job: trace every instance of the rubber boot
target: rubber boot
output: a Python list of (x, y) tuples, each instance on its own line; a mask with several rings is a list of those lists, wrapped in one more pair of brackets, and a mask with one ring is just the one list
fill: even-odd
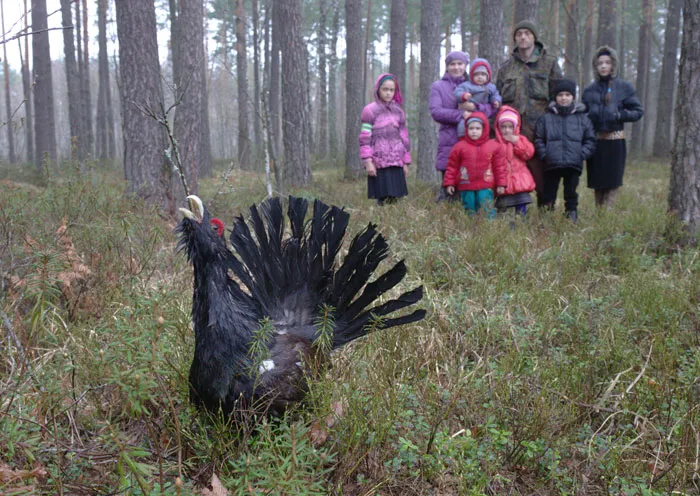
[(578, 217), (577, 210), (568, 210), (570, 211), (566, 211), (565, 216), (573, 223), (577, 223)]

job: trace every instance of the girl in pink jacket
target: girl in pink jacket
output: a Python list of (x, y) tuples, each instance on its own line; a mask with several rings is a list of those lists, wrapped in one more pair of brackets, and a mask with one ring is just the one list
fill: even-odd
[(496, 139), (504, 149), (506, 158), (506, 186), (502, 188), (497, 188), (496, 208), (500, 211), (512, 210), (525, 217), (527, 210), (527, 205), (533, 201), (530, 194), (535, 188), (535, 183), (532, 175), (527, 167), (526, 162), (533, 157), (535, 150), (534, 145), (524, 136), (520, 134), (521, 119), (518, 111), (509, 106), (503, 106), (495, 117), (496, 129)]
[(409, 139), (405, 115), (401, 106), (402, 98), (398, 82), (394, 75), (386, 73), (379, 76), (375, 85), (375, 101), (365, 106), (361, 115), (362, 126), (359, 138), (360, 156), (368, 176), (368, 198), (377, 200), (377, 204), (391, 203), (408, 194), (406, 178), (411, 160)]

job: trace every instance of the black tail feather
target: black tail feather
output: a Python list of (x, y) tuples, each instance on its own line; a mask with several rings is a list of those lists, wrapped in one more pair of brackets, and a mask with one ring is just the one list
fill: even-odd
[(243, 264), (250, 274), (251, 285), (249, 289), (251, 293), (256, 299), (262, 303), (270, 300), (270, 296), (266, 289), (264, 271), (265, 271), (264, 264), (259, 247), (256, 243), (246, 222), (242, 217), (237, 217), (230, 237), (231, 244), (240, 258)]
[(308, 208), (308, 202), (306, 199), (289, 196), (288, 215), (291, 225), (292, 233), (292, 237), (298, 239), (302, 239), (304, 232), (304, 222)]
[(348, 252), (341, 265), (334, 277), (334, 284), (331, 299), (334, 306), (342, 311), (362, 287), (367, 282), (378, 265), (388, 254), (388, 246), (382, 236), (377, 234), (376, 225), (370, 223), (366, 228), (355, 236), (351, 242)]
[(361, 248), (361, 254), (364, 254), (364, 258), (360, 259), (358, 264), (349, 278), (343, 285), (338, 308), (343, 309), (350, 304), (353, 299), (369, 280), (374, 272), (382, 261), (388, 256), (388, 246), (382, 235), (378, 235), (369, 245), (366, 249)]
[(416, 310), (410, 314), (394, 318), (384, 320), (382, 328), (389, 328), (410, 323), (417, 322), (425, 318), (427, 311), (424, 309)]
[(283, 287), (286, 282), (285, 278), (284, 267), (282, 261), (282, 242), (285, 224), (282, 206), (280, 199), (275, 196), (260, 206), (262, 214), (266, 221), (269, 251), (266, 254), (265, 259), (269, 267), (269, 273), (272, 283), (276, 289)]
[(407, 272), (406, 263), (402, 260), (397, 263), (388, 271), (383, 274), (373, 282), (366, 285), (361, 295), (357, 298), (346, 308), (338, 309), (339, 315), (339, 319), (348, 322), (355, 318), (357, 314), (387, 291), (394, 287), (403, 279)]
[(336, 257), (342, 245), (349, 221), (350, 214), (333, 205), (328, 215), (330, 225), (327, 228), (328, 233), (326, 237), (326, 252), (324, 255), (324, 272), (331, 270), (334, 265)]
[[(423, 285), (416, 288), (401, 295), (395, 299), (368, 310), (364, 312), (341, 329), (334, 334), (333, 347), (336, 348), (365, 335), (371, 330), (366, 326), (373, 317), (381, 317), (416, 303), (422, 299), (423, 291)], [(376, 328), (381, 329), (388, 328), (402, 323), (402, 318), (408, 318), (408, 316), (385, 320)], [(416, 314), (416, 318), (420, 314)]]
[(306, 265), (308, 269), (306, 277), (312, 288), (321, 295), (325, 295), (329, 292), (327, 288), (331, 285), (333, 271), (337, 254), (341, 247), (349, 220), (349, 214), (335, 206), (331, 207), (317, 200), (314, 204), (309, 233), (306, 246), (307, 252)]
[(324, 236), (325, 233), (324, 228), (327, 221), (326, 213), (330, 208), (318, 200), (314, 200), (313, 209), (311, 222), (310, 233), (307, 244), (307, 251), (308, 277), (309, 281), (319, 281), (322, 277), (324, 265), (323, 260), (323, 246), (325, 241)]

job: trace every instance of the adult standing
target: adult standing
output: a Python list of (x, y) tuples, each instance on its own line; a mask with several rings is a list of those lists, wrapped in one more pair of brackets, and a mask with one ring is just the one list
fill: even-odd
[[(550, 99), (551, 89), (563, 76), (556, 57), (547, 53), (545, 46), (537, 40), (537, 27), (533, 21), (524, 20), (515, 25), (513, 32), (515, 47), (510, 57), (499, 69), (496, 81), (496, 86), (503, 100), (503, 105), (513, 106), (520, 113), (522, 120), (521, 133), (534, 143), (535, 131), (537, 121), (545, 112)], [(536, 155), (526, 163), (535, 181), (538, 205), (543, 206), (544, 177), (542, 160)]]
[(616, 51), (608, 46), (601, 46), (595, 52), (592, 63), (596, 80), (585, 88), (581, 101), (588, 107), (588, 115), (593, 124), (597, 139), (597, 145), (595, 153), (587, 162), (588, 187), (595, 190), (595, 201), (597, 206), (613, 206), (619, 188), (622, 184), (626, 159), (626, 143), (624, 133), (624, 123), (638, 121), (644, 113), (640, 100), (636, 97), (634, 88), (630, 83), (617, 77), (618, 59)]
[[(466, 80), (465, 72), (470, 58), (462, 51), (452, 51), (445, 57), (446, 71), (442, 78), (432, 84), (429, 101), (429, 109), (432, 117), (439, 125), (438, 144), (435, 167), (442, 175), (443, 179), (447, 165), (448, 158), (452, 148), (458, 141), (458, 124), (464, 117), (465, 110), (468, 109), (467, 105), (471, 105), (473, 111), (476, 107), (470, 102), (463, 104), (464, 110), (458, 108), (458, 102), (454, 95), (454, 91), (457, 86)], [(443, 187), (437, 200), (440, 201), (448, 198)]]

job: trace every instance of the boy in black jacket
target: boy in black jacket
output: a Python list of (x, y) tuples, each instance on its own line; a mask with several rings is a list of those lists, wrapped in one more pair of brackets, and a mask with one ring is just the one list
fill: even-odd
[(596, 138), (592, 124), (585, 112), (586, 106), (574, 103), (576, 92), (576, 83), (568, 79), (560, 79), (554, 88), (555, 101), (551, 102), (546, 113), (539, 118), (536, 125), (535, 147), (538, 155), (544, 162), (544, 180), (543, 203), (546, 208), (554, 209), (560, 179), (563, 179), (566, 216), (576, 223), (577, 217), (578, 195), (576, 191), (583, 168), (583, 161), (591, 157), (595, 150)]

